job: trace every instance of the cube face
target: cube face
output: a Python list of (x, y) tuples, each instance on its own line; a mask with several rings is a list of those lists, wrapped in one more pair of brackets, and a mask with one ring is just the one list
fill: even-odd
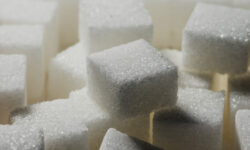
[(161, 149), (149, 144), (149, 143), (144, 142), (137, 139), (129, 136), (118, 131), (116, 129), (110, 128), (107, 132), (101, 145), (100, 150), (118, 150), (116, 149), (125, 150), (157, 150), (161, 150)]
[(249, 142), (249, 138), (250, 128), (249, 129), (250, 124), (249, 119), (250, 115), (250, 111), (248, 110), (239, 110), (236, 115), (236, 119), (235, 123), (236, 125), (236, 129), (238, 140), (238, 147), (239, 145), (238, 149), (242, 150), (246, 150), (250, 148)]
[(162, 111), (156, 113), (154, 119), (154, 143), (158, 146), (165, 148), (169, 147), (169, 148), (178, 150), (185, 149), (192, 149), (196, 150), (205, 149), (214, 149), (219, 150), (222, 146), (222, 139), (224, 104), (224, 94), (221, 92), (214, 92), (204, 89), (197, 89), (188, 88), (184, 89), (179, 89), (178, 94), (178, 98), (176, 107)]
[(41, 25), (43, 26), (45, 31), (44, 36), (44, 47), (45, 51), (44, 55), (46, 70), (47, 72), (47, 69), (48, 63), (51, 58), (55, 56), (58, 51), (59, 47), (59, 33), (58, 18), (59, 20), (58, 13), (58, 7), (57, 3), (53, 2), (43, 2), (39, 1), (21, 0), (23, 1), (12, 0), (6, 1), (8, 0), (4, 0), (0, 2), (0, 7), (1, 11), (0, 20), (1, 24), (6, 25), (17, 25), (15, 24), (24, 25)]
[[(199, 71), (206, 72), (214, 72), (235, 74), (236, 73), (242, 73), (247, 70), (248, 60), (248, 53), (249, 37), (248, 39), (249, 32), (246, 32), (250, 27), (249, 19), (250, 15), (249, 11), (208, 4), (198, 4), (195, 9), (186, 26), (183, 33), (183, 52), (184, 64), (186, 68)], [(242, 24), (237, 23), (242, 21)]]
[(51, 60), (50, 65), (49, 73), (48, 92), (48, 99), (62, 98), (66, 98), (68, 97), (70, 92), (84, 87), (85, 86), (86, 74), (86, 58), (84, 50), (81, 44), (77, 42), (77, 44), (60, 53), (54, 58)]
[(149, 113), (154, 109), (158, 109), (159, 107), (170, 106), (174, 105), (176, 101), (177, 91), (177, 67), (167, 60), (149, 44), (144, 40), (136, 41), (94, 54), (88, 57), (87, 68), (88, 76), (88, 91), (91, 97), (105, 109), (112, 114), (123, 117), (127, 117), (143, 113)]
[(38, 102), (43, 99), (44, 85), (44, 69), (44, 51), (43, 47), (44, 37), (44, 31), (42, 27), (40, 26), (31, 26), (27, 25), (17, 26), (12, 25), (10, 26), (1, 26), (0, 29), (0, 53), (5, 54), (22, 54), (26, 55), (27, 59), (27, 92), (28, 104), (34, 103)]
[(153, 28), (152, 21), (141, 0), (129, 0), (125, 1), (119, 0), (112, 0), (108, 2), (99, 0), (82, 0), (80, 7), (80, 39), (85, 42), (82, 44), (86, 46), (89, 54), (113, 47), (122, 44), (143, 38), (144, 39), (150, 42), (152, 41), (152, 36)]
[(44, 150), (44, 141), (43, 134), (42, 130), (36, 128), (31, 126), (27, 126), (5, 125), (1, 125), (0, 128), (0, 149), (17, 149), (36, 150)]
[(1, 69), (0, 76), (0, 105), (7, 108), (11, 110), (12, 109), (26, 105), (27, 101), (26, 100), (26, 57), (23, 55), (0, 55), (0, 71)]

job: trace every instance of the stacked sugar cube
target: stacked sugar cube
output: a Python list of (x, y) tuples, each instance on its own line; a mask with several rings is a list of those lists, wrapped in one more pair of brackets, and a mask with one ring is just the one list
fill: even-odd
[(58, 34), (58, 8), (57, 3), (53, 2), (42, 2), (38, 1), (22, 0), (1, 0), (0, 3), (0, 11), (1, 9), (0, 18), (0, 25), (42, 25), (44, 28), (44, 46), (43, 44), (44, 50), (44, 59), (45, 67), (47, 68), (49, 60), (53, 57), (55, 56), (58, 51), (59, 47)]
[(154, 144), (155, 144), (168, 150), (168, 148), (177, 150), (186, 149), (198, 150), (203, 149), (209, 149), (220, 150), (222, 147), (222, 136), (223, 126), (224, 106), (224, 102), (225, 98), (223, 92), (215, 92), (205, 89), (186, 88), (184, 89), (179, 89), (178, 96), (178, 100), (176, 106), (172, 108), (170, 108), (157, 112), (154, 118)]
[[(226, 122), (223, 117), (229, 115), (224, 113), (225, 95), (221, 92), (210, 91), (213, 73), (226, 73), (232, 75), (246, 73), (248, 67), (249, 23), (250, 11), (211, 4), (197, 4), (185, 28), (184, 25), (198, 0), (194, 1), (144, 1), (153, 18), (153, 22), (143, 4), (143, 0), (91, 0), (71, 1), (61, 0), (56, 2), (32, 1), (2, 0), (0, 8), (0, 28), (0, 53), (7, 54), (22, 54), (26, 56), (0, 56), (3, 61), (3, 66), (9, 65), (21, 70), (18, 75), (14, 70), (6, 70), (0, 75), (4, 80), (0, 81), (4, 85), (2, 89), (4, 97), (0, 101), (1, 106), (6, 107), (6, 112), (26, 104), (25, 68), (27, 71), (27, 96), (29, 104), (38, 103), (14, 110), (11, 115), (12, 128), (17, 132), (30, 126), (37, 132), (27, 131), (34, 137), (32, 142), (27, 142), (31, 137), (21, 139), (13, 145), (18, 146), (20, 142), (30, 150), (30, 143), (38, 149), (89, 149), (93, 150), (118, 149), (161, 149), (140, 140), (148, 141), (149, 136), (153, 134), (153, 144), (168, 149), (222, 149), (223, 131), (223, 126)], [(236, 134), (242, 149), (247, 146), (244, 136), (249, 136), (247, 132), (243, 133), (242, 128), (248, 130), (248, 124), (246, 120), (248, 112), (240, 110), (235, 119), (236, 111), (243, 108), (248, 110), (248, 94), (232, 92), (230, 100), (230, 126), (236, 141)], [(159, 52), (151, 45), (153, 29), (153, 23), (155, 24), (153, 42), (158, 48), (175, 47), (180, 48), (181, 34), (184, 27), (182, 46), (184, 51), (172, 50), (166, 50)], [(217, 0), (209, 2), (235, 6), (245, 2)], [(52, 59), (58, 51), (58, 37), (62, 48), (70, 47)], [(11, 130), (0, 126), (0, 133), (3, 139), (9, 137), (4, 130)], [(46, 86), (48, 91), (48, 98), (52, 101), (39, 103), (38, 102), (44, 100)], [(153, 128), (149, 116), (152, 111), (156, 111), (153, 122)], [(10, 86), (10, 95), (6, 85), (19, 82), (18, 87)], [(48, 64), (49, 68), (48, 85), (46, 85), (46, 75)], [(180, 13), (173, 20), (172, 15), (181, 9)], [(13, 76), (15, 80), (9, 79), (5, 80), (5, 76)], [(77, 29), (78, 14), (79, 16), (79, 35)], [(172, 8), (167, 10), (161, 11), (166, 8), (166, 4)], [(124, 135), (112, 127), (126, 133)], [(34, 10), (29, 8), (28, 6), (34, 6)], [(163, 20), (167, 22), (165, 28)], [(78, 34), (80, 41), (76, 41)], [(5, 61), (5, 57), (12, 62)], [(27, 134), (20, 132), (20, 136)], [(160, 19), (167, 16), (168, 19)], [(13, 100), (13, 92), (16, 96)]]
[(113, 47), (122, 44), (127, 43), (139, 39), (144, 39), (148, 41), (152, 41), (152, 33), (153, 27), (151, 18), (148, 13), (143, 4), (143, 0), (125, 0), (127, 1), (115, 0), (106, 1), (98, 0), (82, 0), (80, 6), (79, 35), (81, 41), (87, 50), (87, 54), (89, 54)]

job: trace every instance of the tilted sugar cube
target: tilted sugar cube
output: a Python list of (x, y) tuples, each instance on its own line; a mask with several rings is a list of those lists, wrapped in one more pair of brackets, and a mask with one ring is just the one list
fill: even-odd
[(31, 126), (27, 126), (7, 125), (0, 125), (0, 149), (5, 150), (44, 150), (44, 138), (42, 130), (35, 128)]
[(79, 30), (80, 38), (84, 45), (87, 49), (87, 54), (89, 54), (123, 44), (129, 42), (140, 39), (144, 39), (150, 42), (152, 39), (152, 33), (153, 27), (151, 18), (148, 13), (143, 4), (142, 0), (88, 0), (82, 0), (80, 6), (80, 25)]
[(44, 56), (46, 69), (47, 68), (49, 60), (56, 55), (57, 52), (59, 48), (58, 37), (58, 17), (57, 12), (58, 10), (57, 3), (53, 2), (29, 1), (31, 0), (1, 0), (0, 3), (0, 24), (7, 25), (13, 24), (14, 25), (18, 24), (22, 25), (43, 25), (45, 31), (44, 36)]
[(223, 125), (224, 103), (224, 94), (221, 92), (213, 92), (209, 90), (203, 89), (197, 89), (188, 88), (184, 89), (179, 89), (178, 94), (178, 98), (176, 106), (172, 108), (165, 109), (161, 111), (155, 113), (154, 119), (154, 123), (153, 132), (154, 139), (153, 143), (158, 146), (168, 149), (181, 150), (185, 149), (200, 150), (202, 149), (207, 150), (220, 150), (222, 147), (222, 135)]
[(220, 4), (227, 5), (231, 5), (231, 0), (177, 0), (144, 0), (145, 6), (148, 10), (152, 18), (154, 25), (153, 41), (153, 45), (159, 49), (170, 48), (182, 49), (181, 48), (182, 36), (182, 32), (197, 2), (204, 2)]
[[(110, 121), (110, 116), (106, 113), (101, 110), (94, 102), (90, 100), (86, 94), (85, 89), (82, 89), (77, 91), (72, 92), (69, 99), (56, 100), (33, 105), (13, 112), (11, 119), (14, 124), (27, 124), (43, 128), (45, 136), (45, 145), (46, 149), (56, 148), (61, 150), (63, 147), (67, 147), (69, 149), (81, 149), (85, 149), (89, 142), (90, 149), (97, 150), (105, 133), (108, 128)], [(87, 133), (86, 126), (88, 129), (88, 141), (87, 138)]]
[(26, 100), (26, 57), (23, 55), (0, 55), (0, 122), (1, 124), (6, 123), (8, 122), (9, 116), (10, 111), (18, 107), (22, 107), (22, 106), (26, 105), (27, 101)]
[(186, 68), (198, 71), (205, 72), (209, 72), (214, 73), (214, 72), (234, 74), (243, 73), (247, 71), (249, 50), (248, 49), (250, 42), (249, 38), (250, 32), (250, 11), (245, 10), (241, 9), (231, 8), (222, 6), (207, 4), (203, 4), (201, 3), (196, 5), (196, 7), (185, 28), (183, 33), (183, 61)]
[(107, 132), (103, 140), (102, 144), (100, 148), (100, 150), (118, 150), (116, 149), (123, 150), (163, 150), (160, 148), (158, 148), (150, 144), (132, 137), (131, 137), (126, 134), (120, 132), (115, 129), (111, 128), (107, 131)]
[(22, 54), (26, 55), (27, 59), (27, 96), (28, 104), (32, 104), (40, 101), (43, 100), (44, 84), (44, 75), (45, 77), (44, 68), (44, 61), (43, 57), (44, 53), (44, 32), (43, 27), (36, 25), (38, 26), (20, 25), (2, 25), (4, 26), (0, 26), (0, 53), (3, 54)]
[(249, 146), (250, 140), (249, 141), (250, 137), (249, 139), (250, 132), (250, 119), (249, 121), (250, 115), (250, 110), (239, 110), (236, 115), (236, 120), (235, 120), (237, 136), (238, 138), (238, 150), (246, 150), (250, 149), (250, 144)]
[(153, 110), (166, 106), (172, 106), (176, 103), (177, 91), (177, 70), (176, 66), (162, 56), (160, 52), (159, 52), (144, 40), (138, 40), (133, 42), (115, 47), (101, 52), (90, 55), (87, 60), (87, 87), (90, 97), (94, 100), (104, 109), (112, 115), (116, 117), (133, 117), (140, 114), (145, 114), (149, 113)]
[(164, 57), (168, 58), (171, 61), (178, 67), (178, 86), (184, 88), (202, 88), (209, 89), (211, 85), (212, 78), (211, 75), (201, 74), (200, 74), (186, 70), (183, 68), (183, 64), (182, 59), (183, 61), (182, 52), (183, 51), (175, 50), (170, 50), (166, 49), (168, 50), (163, 50), (161, 51)]
[(49, 69), (48, 82), (48, 99), (62, 98), (66, 98), (68, 97), (70, 92), (74, 90), (79, 89), (85, 86), (86, 72), (86, 59), (85, 52), (81, 44), (82, 43), (77, 43), (77, 44), (71, 47), (60, 53), (54, 58), (51, 60)]
[(45, 147), (46, 150), (64, 150), (68, 149), (75, 150), (80, 150), (78, 149), (87, 150), (88, 148), (88, 130), (85, 125), (81, 117), (77, 119), (75, 118), (85, 114), (77, 114), (74, 105), (75, 105), (74, 100), (71, 104), (69, 99), (62, 99), (60, 100), (56, 100), (49, 102), (45, 102), (25, 107), (25, 108), (15, 110), (12, 114), (11, 119), (14, 125), (27, 125), (43, 129), (44, 133)]

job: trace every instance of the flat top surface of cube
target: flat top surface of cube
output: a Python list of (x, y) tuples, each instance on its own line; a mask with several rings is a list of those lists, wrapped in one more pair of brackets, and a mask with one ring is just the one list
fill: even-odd
[(0, 125), (0, 149), (5, 150), (44, 150), (43, 132), (31, 126), (27, 126), (5, 125)]
[(9, 50), (21, 51), (22, 50), (26, 51), (31, 50), (32, 52), (33, 48), (35, 51), (37, 47), (40, 47), (40, 50), (43, 46), (44, 30), (42, 26), (38, 25), (33, 26), (27, 25), (2, 25), (4, 26), (0, 26), (0, 48), (1, 52), (7, 52), (7, 54)]
[(221, 39), (224, 41), (228, 42), (241, 43), (245, 45), (249, 45), (250, 25), (250, 11), (242, 9), (232, 8), (223, 6), (215, 5), (210, 4), (198, 3), (189, 20), (185, 28), (185, 32), (194, 32), (205, 37), (211, 37)]
[(136, 80), (140, 81), (149, 76), (152, 77), (156, 74), (167, 72), (172, 72), (172, 70), (176, 70), (176, 66), (172, 63), (166, 59), (164, 59), (162, 55), (154, 48), (144, 40), (140, 40), (109, 49), (89, 56), (88, 61), (94, 64), (99, 68), (105, 72), (108, 77), (113, 82), (117, 84), (121, 84), (132, 81)]
[(236, 125), (237, 135), (239, 139), (237, 140), (239, 140), (240, 148), (242, 150), (246, 150), (250, 149), (250, 110), (239, 110), (236, 115), (236, 123), (235, 121)]
[(116, 129), (110, 128), (107, 132), (103, 140), (102, 144), (100, 148), (100, 150), (136, 150), (163, 150), (161, 149), (149, 144), (149, 143), (144, 142), (137, 139), (129, 136), (118, 131)]
[(0, 3), (0, 22), (4, 24), (19, 23), (43, 24), (48, 23), (55, 17), (57, 9), (57, 3), (55, 2), (50, 1), (48, 2), (44, 1), (40, 1), (20, 0), (1, 0)]
[(142, 25), (151, 25), (152, 21), (150, 16), (147, 11), (144, 7), (142, 0), (111, 0), (107, 1), (101, 0), (82, 0), (81, 4), (82, 12), (85, 16), (86, 22), (90, 27), (100, 27), (113, 28), (128, 27), (132, 26), (139, 27)]
[(176, 108), (168, 110), (167, 109), (168, 114), (164, 111), (157, 114), (155, 118), (161, 120), (167, 120), (171, 121), (172, 118), (175, 122), (177, 118), (179, 120), (177, 121), (196, 123), (203, 123), (216, 126), (217, 125), (221, 125), (223, 121), (224, 103), (224, 96), (223, 92), (215, 92), (205, 89), (185, 88), (183, 89), (179, 89), (178, 94), (178, 98), (176, 106)]

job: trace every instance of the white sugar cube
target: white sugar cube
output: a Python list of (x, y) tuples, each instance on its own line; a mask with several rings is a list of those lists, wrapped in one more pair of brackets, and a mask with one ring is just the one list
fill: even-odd
[[(79, 116), (75, 119), (77, 119), (81, 118), (89, 129), (89, 141), (90, 149), (97, 150), (98, 150), (105, 133), (109, 126), (111, 126), (111, 125), (113, 121), (110, 115), (104, 111), (88, 96), (86, 88), (83, 88), (83, 89), (71, 92), (70, 94), (70, 98), (71, 102), (73, 100), (77, 102), (73, 108), (75, 114), (79, 114)], [(80, 101), (81, 103), (78, 102)]]
[(29, 1), (31, 0), (1, 0), (0, 3), (0, 23), (5, 25), (10, 24), (20, 24), (27, 25), (25, 24), (32, 25), (41, 25), (45, 28), (44, 39), (44, 43), (43, 43), (45, 53), (44, 54), (45, 63), (46, 69), (50, 59), (55, 56), (58, 50), (58, 17), (57, 12), (58, 10), (57, 3), (53, 2)]
[(74, 90), (79, 89), (85, 86), (86, 72), (86, 57), (84, 52), (85, 52), (81, 44), (82, 43), (77, 43), (77, 44), (71, 47), (60, 53), (54, 58), (51, 60), (49, 69), (48, 90), (48, 99), (63, 98), (67, 98), (70, 92)]
[(89, 94), (101, 107), (114, 116), (118, 117), (133, 117), (140, 114), (145, 114), (149, 113), (153, 110), (166, 106), (171, 106), (176, 103), (177, 91), (177, 68), (169, 61), (162, 56), (160, 52), (159, 52), (144, 40), (138, 40), (133, 42), (115, 47), (101, 52), (90, 55), (87, 60), (87, 70), (88, 74), (87, 77), (88, 87), (87, 87)]
[(120, 132), (115, 129), (111, 128), (107, 131), (107, 132), (103, 140), (102, 144), (100, 148), (100, 150), (137, 150), (163, 150), (161, 149), (156, 147), (150, 144), (132, 137), (131, 137), (126, 134)]
[(188, 19), (192, 12), (197, 2), (204, 2), (220, 4), (229, 5), (231, 4), (231, 0), (144, 0), (145, 6), (148, 10), (152, 18), (154, 25), (153, 41), (153, 45), (160, 49), (168, 48), (172, 48), (181, 49), (182, 35), (182, 31), (186, 24), (188, 20)]
[(48, 150), (54, 149), (55, 150), (62, 150), (66, 149), (79, 150), (77, 149), (88, 150), (88, 130), (84, 124), (84, 120), (81, 118), (75, 119), (84, 114), (77, 114), (77, 113), (74, 107), (74, 101), (70, 103), (72, 101), (65, 99), (60, 100), (55, 100), (51, 102), (46, 102), (29, 106), (25, 108), (18, 109), (12, 113), (11, 119), (14, 125), (28, 125), (39, 128), (43, 128), (45, 139), (45, 149)]
[(31, 126), (26, 126), (6, 125), (0, 125), (0, 149), (3, 150), (44, 150), (44, 138), (42, 130), (40, 130)]
[(79, 4), (79, 0), (42, 0), (45, 1), (53, 1), (58, 3), (59, 9), (59, 24), (60, 46), (61, 49), (64, 49), (74, 44), (78, 41), (78, 28)]
[(230, 93), (230, 125), (230, 132), (229, 134), (231, 142), (227, 143), (231, 145), (231, 147), (237, 148), (237, 144), (236, 143), (237, 141), (235, 129), (235, 116), (237, 111), (241, 109), (249, 109), (250, 107), (250, 93), (242, 92), (234, 92), (234, 91)]
[(84, 45), (87, 49), (87, 54), (110, 48), (122, 44), (136, 40), (140, 39), (144, 39), (150, 42), (152, 38), (153, 27), (151, 18), (148, 13), (143, 4), (142, 0), (82, 0), (80, 7), (80, 25), (79, 30), (80, 38)]
[(184, 69), (182, 59), (183, 61), (182, 52), (183, 51), (175, 50), (171, 50), (167, 49), (161, 51), (164, 57), (168, 58), (171, 61), (178, 67), (178, 86), (184, 88), (188, 87), (189, 88), (202, 88), (209, 89), (211, 85), (210, 86), (212, 79), (211, 75), (205, 75), (192, 72), (190, 72)]
[(27, 102), (26, 97), (26, 57), (23, 55), (0, 55), (0, 123), (7, 123), (8, 121), (9, 115), (9, 111), (10, 111), (18, 107), (20, 107), (25, 106)]
[(246, 150), (250, 149), (250, 137), (249, 139), (250, 133), (250, 119), (249, 121), (250, 115), (250, 110), (239, 110), (236, 115), (236, 119), (235, 123), (236, 125), (236, 129), (238, 140), (238, 150)]
[[(64, 147), (75, 146), (69, 149), (82, 149), (84, 150), (87, 146), (87, 142), (89, 142), (90, 149), (97, 150), (105, 133), (108, 128), (110, 121), (110, 116), (106, 113), (101, 110), (94, 102), (90, 100), (86, 94), (85, 89), (82, 89), (77, 91), (72, 92), (69, 99), (56, 100), (33, 105), (23, 109), (13, 112), (11, 119), (14, 124), (29, 124), (35, 126), (40, 127), (44, 129), (45, 139), (45, 143), (46, 149), (52, 148), (56, 146), (57, 149), (61, 149)], [(86, 131), (87, 131), (84, 125), (86, 125), (88, 129), (88, 140), (86, 140), (87, 136)]]
[(224, 111), (224, 94), (221, 92), (214, 92), (204, 89), (197, 89), (188, 88), (184, 89), (179, 89), (178, 96), (178, 100), (176, 106), (156, 113), (154, 117), (154, 139), (153, 143), (157, 145), (166, 149), (182, 150), (184, 149), (197, 150), (206, 149), (221, 150), (222, 146), (223, 115)]
[(248, 49), (250, 42), (249, 38), (250, 32), (250, 11), (239, 9), (215, 5), (198, 3), (196, 7), (185, 28), (183, 34), (183, 63), (186, 68), (198, 71), (205, 72), (209, 72), (214, 73), (214, 72), (235, 74), (247, 72), (248, 60)]
[(10, 25), (8, 26), (0, 26), (0, 53), (3, 54), (25, 54), (27, 58), (27, 96), (28, 104), (32, 104), (40, 101), (43, 100), (44, 84), (44, 61), (43, 57), (44, 53), (44, 32), (43, 27), (39, 26), (19, 25)]

